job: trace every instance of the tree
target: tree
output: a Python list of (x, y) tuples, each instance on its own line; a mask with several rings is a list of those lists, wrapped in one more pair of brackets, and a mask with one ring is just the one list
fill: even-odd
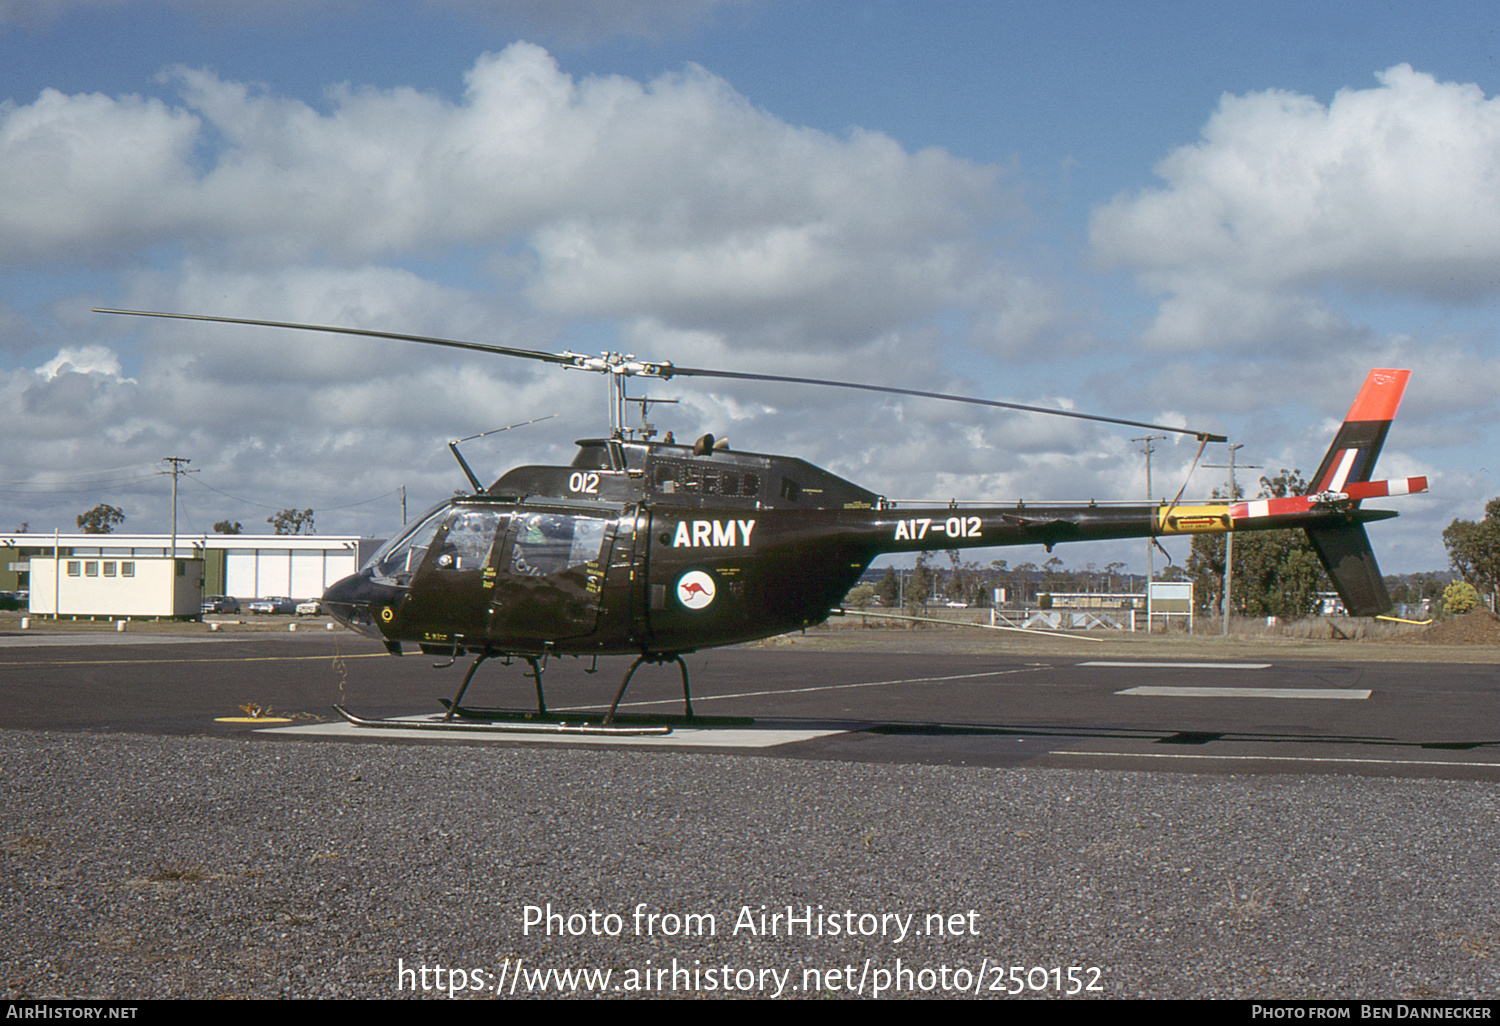
[(1443, 533), (1443, 540), (1449, 554), (1452, 567), (1463, 579), (1481, 592), (1493, 596), (1500, 583), (1500, 496), (1486, 502), (1484, 518), (1478, 522), (1455, 519)]
[(885, 574), (875, 588), (876, 596), (883, 606), (892, 608), (896, 607), (900, 600), (901, 589), (900, 582), (894, 567), (887, 567)]
[(1445, 612), (1452, 615), (1458, 615), (1469, 611), (1480, 604), (1480, 595), (1473, 585), (1465, 581), (1451, 583), (1443, 592), (1443, 604)]
[(242, 533), (242, 524), (239, 522), (232, 522), (226, 520), (215, 523), (213, 528), (215, 532), (224, 535), (237, 535)]
[(1126, 568), (1126, 564), (1119, 561), (1108, 563), (1105, 568), (1106, 584), (1105, 591), (1112, 593), (1116, 591), (1116, 578), (1122, 575)]
[(127, 518), (124, 512), (118, 508), (110, 505), (102, 503), (76, 518), (77, 525), (84, 534), (109, 534)]
[[(1333, 590), (1304, 531), (1298, 529), (1235, 533), (1231, 614), (1255, 617), (1274, 616), (1291, 620), (1309, 615), (1316, 608), (1318, 591)], [(1194, 583), (1195, 598), (1200, 610), (1215, 611), (1221, 608), (1226, 557), (1225, 534), (1201, 534), (1194, 536), (1186, 568)], [(1278, 476), (1260, 479), (1262, 499), (1306, 493), (1307, 484), (1298, 471), (1282, 469)], [(1224, 498), (1215, 490), (1214, 498)]]
[(267, 522), (273, 525), (274, 533), (280, 535), (287, 535), (305, 533), (310, 534), (314, 533), (314, 513), (313, 509), (299, 510), (290, 507), (279, 512), (272, 517), (267, 518)]
[(905, 590), (906, 611), (913, 613), (925, 609), (928, 600), (934, 592), (937, 577), (928, 561), (933, 557), (934, 552), (924, 551), (918, 555), (913, 572), (907, 583)]

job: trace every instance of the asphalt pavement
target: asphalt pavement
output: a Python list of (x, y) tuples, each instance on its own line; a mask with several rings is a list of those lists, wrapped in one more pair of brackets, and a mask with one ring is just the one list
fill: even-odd
[[(339, 735), (328, 707), (338, 700), (373, 716), (412, 716), (438, 709), (463, 669), (377, 655), (348, 636), (302, 635), (94, 645), (0, 645), (7, 702), (0, 714), (0, 760), (10, 787), (0, 810), (7, 943), (0, 962), (6, 997), (875, 996), (1425, 999), (1489, 999), (1500, 982), (1493, 664), (1482, 661), (1332, 659), (1148, 650), (1065, 652), (888, 642), (875, 650), (819, 639), (691, 656), (697, 711), (753, 720), (688, 743)], [(547, 668), (553, 707), (607, 705), (625, 665), (565, 660)], [(658, 667), (631, 686), (632, 708), (681, 711), (676, 669)], [(474, 701), (524, 707), (532, 686), (517, 670), (484, 668)], [(775, 745), (729, 737), (743, 735), (804, 732)]]

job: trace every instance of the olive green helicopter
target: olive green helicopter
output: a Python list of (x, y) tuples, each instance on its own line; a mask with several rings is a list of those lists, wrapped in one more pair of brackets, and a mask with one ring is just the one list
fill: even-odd
[[(1226, 437), (1192, 429), (876, 384), (682, 366), (616, 353), (549, 352), (374, 330), (192, 314), (96, 309), (101, 313), (213, 322), (398, 340), (518, 358), (607, 375), (610, 385), (610, 433), (581, 440), (568, 466), (521, 466), (485, 485), (449, 443), (473, 491), (442, 502), (394, 536), (360, 570), (327, 588), (321, 603), (330, 616), (401, 655), (407, 645), (452, 661), (474, 658), (440, 720), (368, 720), (338, 708), (349, 721), (366, 726), (572, 730), (609, 733), (664, 730), (663, 721), (633, 726), (617, 709), (641, 665), (675, 663), (681, 672), (685, 722), (695, 721), (685, 654), (808, 628), (826, 621), (873, 560), (882, 554), (1096, 540), (1302, 528), (1352, 615), (1378, 615), (1392, 607), (1363, 525), (1398, 514), (1361, 508), (1365, 499), (1426, 491), (1426, 478), (1372, 481), (1375, 464), (1410, 375), (1406, 370), (1372, 369), (1304, 495), (1249, 501), (899, 505), (797, 457), (732, 450), (708, 434), (687, 446), (626, 425), (627, 404), (658, 401), (627, 396), (628, 379), (702, 378), (822, 386), (979, 405), (1193, 436), (1203, 445)], [(542, 679), (549, 656), (634, 656), (603, 717), (586, 722), (548, 714)], [(480, 665), (494, 658), (525, 660), (535, 684), (535, 712), (468, 709), (461, 702)]]

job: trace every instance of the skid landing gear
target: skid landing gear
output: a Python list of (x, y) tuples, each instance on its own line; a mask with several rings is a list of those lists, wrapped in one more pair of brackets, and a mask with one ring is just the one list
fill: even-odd
[(542, 719), (534, 714), (510, 713), (500, 710), (474, 710), (492, 714), (490, 718), (436, 719), (370, 719), (357, 716), (341, 706), (335, 704), (334, 709), (348, 722), (356, 727), (381, 729), (514, 734), (518, 733), (611, 736), (663, 736), (671, 733), (671, 727), (666, 725), (617, 725), (607, 726), (579, 721), (568, 721), (559, 716)]
[[(452, 701), (443, 703), (448, 708), (443, 718), (445, 722), (451, 721), (456, 711), (461, 708), (460, 703), (475, 673), (483, 662), (494, 654), (487, 651), (478, 655), (466, 673), (461, 685)], [(542, 683), (543, 665), (544, 661), (532, 656), (525, 656), (532, 672), (528, 675), (534, 679), (539, 715), (546, 716), (547, 712)]]
[[(500, 653), (485, 651), (475, 657), (452, 700), (440, 700), (446, 711), (439, 719), (386, 720), (358, 717), (340, 705), (333, 708), (348, 722), (362, 728), (404, 729), (504, 733), (529, 733), (634, 736), (669, 734), (674, 726), (748, 726), (755, 721), (749, 717), (698, 717), (693, 712), (687, 667), (680, 655), (642, 654), (630, 666), (602, 722), (593, 722), (594, 716), (580, 712), (561, 713), (548, 711), (542, 681), (546, 657), (524, 656), (535, 684), (537, 711), (527, 711), (466, 707), (460, 704), (481, 664)], [(618, 707), (635, 673), (644, 663), (662, 664), (672, 662), (678, 665), (683, 685), (684, 715), (618, 714)]]
[(681, 672), (684, 698), (684, 718), (691, 721), (694, 717), (692, 707), (687, 666), (679, 654), (668, 655), (655, 655), (643, 654), (634, 661), (624, 677), (617, 693), (604, 720), (604, 725), (611, 725), (615, 720), (618, 707), (631, 680), (637, 669), (644, 663), (660, 664), (667, 662), (676, 662)]

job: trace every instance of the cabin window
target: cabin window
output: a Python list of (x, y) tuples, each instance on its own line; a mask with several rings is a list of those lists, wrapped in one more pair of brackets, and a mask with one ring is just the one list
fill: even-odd
[(439, 566), (447, 569), (468, 570), (481, 569), (488, 564), (495, 537), (504, 515), (499, 511), (488, 509), (461, 510), (450, 523), (439, 560)]
[(611, 470), (610, 453), (604, 444), (593, 444), (591, 445), (581, 445), (572, 462), (571, 466), (576, 469)]
[(547, 576), (599, 560), (609, 521), (599, 518), (552, 513), (535, 512), (520, 515), (511, 561), (511, 573), (527, 576)]

